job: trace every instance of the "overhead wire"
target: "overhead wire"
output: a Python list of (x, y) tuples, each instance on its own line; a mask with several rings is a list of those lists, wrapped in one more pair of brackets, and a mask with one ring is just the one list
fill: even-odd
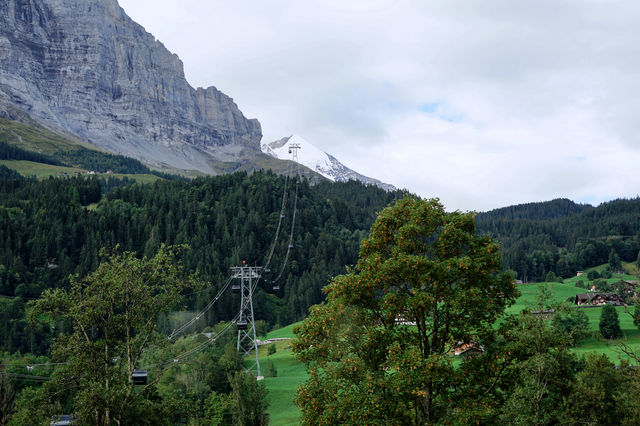
[[(146, 367), (147, 368), (158, 366), (163, 369), (166, 366), (178, 363), (196, 353), (201, 351), (219, 338), (230, 329), (239, 320), (240, 311), (236, 317), (224, 326), (216, 335), (208, 337), (207, 340), (185, 352), (176, 356), (169, 360), (159, 364), (153, 364)], [(215, 297), (199, 312), (190, 320), (181, 326), (173, 330), (167, 340), (171, 340), (177, 337), (194, 324), (216, 303), (228, 288), (234, 276), (230, 276), (225, 282)], [(297, 201), (299, 190), (299, 163), (295, 161), (297, 168), (295, 177), (296, 183), (290, 235), (286, 254), (278, 275), (276, 279), (271, 282), (275, 284), (281, 277), (287, 264), (293, 244), (295, 221), (297, 210)], [(286, 208), (289, 176), (292, 172), (293, 166), (292, 162), (289, 173), (286, 175), (281, 206), (278, 223), (272, 244), (269, 253), (262, 269), (266, 270), (272, 259), (280, 232), (285, 209)], [(26, 374), (14, 373), (10, 373), (0, 370), (0, 374), (4, 374), (8, 376), (40, 381), (50, 380), (50, 378), (45, 376), (34, 376)], [(41, 363), (24, 365), (25, 368), (39, 366), (62, 365), (68, 364), (65, 362), (59, 363)], [(252, 293), (254, 292), (260, 280), (261, 276), (260, 274), (252, 287)], [(189, 295), (199, 293), (208, 289), (204, 289), (192, 293), (186, 294)], [(16, 364), (0, 364), (3, 366), (16, 366)]]
[(235, 324), (236, 324), (240, 316), (240, 313), (238, 313), (235, 318), (226, 324), (220, 331), (213, 335), (207, 338), (207, 340), (199, 344), (195, 347), (190, 349), (163, 362), (152, 364), (143, 367), (141, 368), (146, 368), (159, 367), (164, 370), (167, 366), (177, 364), (194, 354), (199, 352), (214, 342), (218, 339), (225, 333)]
[(1, 367), (23, 367), (27, 368), (28, 367), (49, 366), (60, 365), (64, 365), (69, 364), (66, 362), (60, 362), (56, 363), (26, 363), (28, 364), (4, 363), (0, 364)]
[(219, 300), (222, 295), (226, 290), (231, 282), (233, 276), (230, 276), (225, 282), (222, 287), (214, 298), (199, 312), (190, 320), (186, 323), (179, 327), (173, 330), (171, 334), (167, 338), (171, 340), (178, 336), (196, 322)]
[(291, 164), (289, 169), (289, 173), (285, 176), (285, 180), (282, 199), (281, 208), (278, 222), (273, 241), (267, 258), (264, 264), (262, 269), (266, 271), (269, 265), (273, 255), (278, 240), (285, 209), (287, 200), (287, 191), (288, 187), (289, 175), (293, 168), (293, 164)]
[(46, 376), (39, 376), (24, 374), (15, 373), (11, 373), (3, 371), (0, 371), (0, 373), (9, 377), (13, 377), (22, 379), (26, 380), (43, 381), (47, 381), (51, 380), (51, 378)]
[(276, 284), (281, 278), (287, 265), (290, 254), (290, 252), (293, 247), (293, 242), (295, 226), (295, 221), (297, 210), (297, 205), (299, 186), (299, 173), (300, 171), (299, 162), (296, 162), (297, 167), (296, 176), (295, 175), (296, 180), (295, 197), (294, 196), (293, 210), (289, 240), (286, 253), (285, 258), (281, 267), (278, 276), (271, 283)]

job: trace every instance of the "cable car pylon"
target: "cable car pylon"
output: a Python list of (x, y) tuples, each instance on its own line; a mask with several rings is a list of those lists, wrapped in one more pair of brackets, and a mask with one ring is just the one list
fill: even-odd
[(240, 287), (239, 291), (241, 298), (240, 311), (237, 322), (238, 333), (237, 344), (237, 349), (245, 358), (253, 358), (252, 352), (255, 354), (255, 361), (245, 371), (250, 371), (255, 370), (257, 379), (262, 379), (259, 360), (257, 339), (255, 326), (252, 297), (253, 295), (253, 281), (260, 278), (261, 267), (246, 266), (243, 260), (243, 266), (230, 268), (233, 273), (232, 279), (240, 279)]

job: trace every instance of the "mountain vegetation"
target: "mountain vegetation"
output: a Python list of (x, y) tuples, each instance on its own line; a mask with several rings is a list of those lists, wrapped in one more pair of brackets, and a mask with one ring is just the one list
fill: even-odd
[(298, 391), (297, 402), (303, 410), (303, 422), (307, 424), (353, 423), (380, 424), (425, 424), (439, 422), (452, 404), (457, 372), (448, 356), (458, 341), (467, 343), (483, 341), (494, 332), (492, 326), (505, 307), (515, 300), (518, 293), (510, 276), (502, 273), (497, 245), (489, 238), (477, 235), (471, 214), (446, 213), (438, 201), (404, 198), (382, 212), (373, 226), (369, 237), (363, 241), (359, 260), (355, 268), (336, 278), (326, 287), (327, 303), (314, 307), (310, 315), (298, 329), (299, 339), (293, 344), (300, 360), (308, 364), (311, 377)]
[[(201, 310), (221, 289), (232, 265), (263, 265), (275, 239), (284, 193), (287, 201), (272, 259), (253, 301), (261, 332), (306, 318), (294, 348), (310, 367), (311, 379), (300, 389), (298, 399), (306, 424), (365, 418), (374, 423), (470, 422), (539, 424), (576, 423), (571, 413), (578, 409), (601, 422), (631, 425), (640, 409), (630, 395), (640, 385), (635, 369), (606, 370), (607, 358), (579, 358), (572, 349), (589, 334), (586, 317), (581, 311), (559, 311), (551, 322), (529, 311), (504, 317), (503, 311), (515, 298), (510, 278), (501, 273), (501, 263), (526, 280), (562, 280), (579, 270), (606, 263), (610, 268), (589, 271), (592, 279), (608, 276), (638, 258), (640, 200), (617, 200), (595, 208), (562, 200), (518, 206), (475, 215), (445, 212), (439, 202), (404, 198), (378, 216), (383, 207), (407, 195), (399, 191), (389, 193), (357, 182), (312, 184), (304, 179), (297, 186), (296, 222), (291, 228), (296, 184), (267, 170), (192, 179), (160, 179), (149, 185), (110, 175), (28, 179), (0, 166), (0, 351), (4, 365), (0, 370), (0, 416), (4, 423), (48, 422), (52, 413), (73, 412), (86, 420), (97, 412), (99, 423), (165, 418), (168, 424), (267, 423), (264, 384), (246, 378), (231, 332), (207, 346), (204, 334), (188, 336), (167, 345), (166, 336), (191, 312)], [(135, 309), (152, 309), (147, 323), (123, 327), (116, 319), (128, 310), (114, 305), (112, 328), (99, 326), (98, 317), (85, 343), (79, 326), (83, 317), (110, 312), (106, 302), (128, 300), (115, 293), (103, 300), (89, 293), (108, 282), (102, 294), (123, 288), (128, 271), (163, 258), (168, 247), (180, 248), (167, 270), (173, 284), (179, 284), (173, 265), (203, 284), (176, 288), (167, 304), (141, 303)], [(238, 301), (228, 292), (186, 332), (207, 329), (214, 334), (228, 326), (237, 311)], [(3, 156), (72, 165), (71, 156), (43, 154), (0, 143)], [(91, 150), (86, 162), (97, 161), (96, 169), (116, 167), (135, 173), (149, 170), (141, 164)], [(454, 366), (449, 350), (459, 341), (481, 349)], [(590, 387), (606, 389), (593, 397), (600, 407), (616, 407), (610, 414), (584, 404), (578, 393)], [(131, 384), (131, 369), (149, 364), (150, 383), (143, 389)], [(189, 361), (165, 368), (167, 361), (195, 350)], [(90, 358), (103, 363), (99, 372), (87, 367)], [(291, 256), (285, 264), (290, 229), (293, 233)], [(267, 363), (263, 370), (273, 377), (280, 373)], [(105, 364), (102, 355), (106, 347), (114, 356)], [(625, 387), (614, 393), (607, 390), (610, 383)], [(153, 344), (140, 353), (144, 336)], [(280, 274), (279, 289), (273, 290), (273, 280)], [(543, 299), (536, 310), (549, 310)], [(80, 159), (89, 149), (74, 150)], [(395, 321), (416, 322), (415, 328)], [(24, 364), (37, 365), (26, 373)]]
[(166, 179), (176, 179), (178, 176), (152, 170), (137, 160), (120, 155), (116, 155), (88, 149), (81, 147), (77, 147), (73, 150), (63, 152), (59, 152), (54, 155), (48, 155), (26, 150), (14, 145), (0, 141), (0, 160), (19, 160), (52, 165), (74, 167), (80, 168), (101, 173), (140, 174), (155, 174)]
[[(405, 198), (380, 214), (368, 238), (363, 241), (358, 264), (346, 274), (335, 278), (327, 288), (327, 302), (312, 308), (310, 315), (297, 329), (298, 338), (292, 343), (298, 359), (307, 365), (311, 377), (298, 389), (296, 401), (302, 411), (302, 423), (310, 425), (342, 423), (393, 424), (517, 424), (521, 425), (588, 424), (637, 425), (640, 404), (636, 391), (640, 388), (640, 373), (624, 363), (616, 369), (607, 356), (594, 354), (580, 358), (572, 348), (585, 334), (587, 318), (562, 304), (552, 303), (550, 289), (542, 285), (535, 305), (516, 314), (506, 314), (504, 309), (513, 303), (518, 292), (511, 278), (502, 278), (497, 246), (490, 238), (477, 234), (471, 216), (458, 213), (445, 214), (437, 202), (412, 200)], [(459, 362), (454, 361), (453, 353), (463, 353)]]
[[(11, 312), (9, 321), (4, 324), (0, 350), (42, 354), (47, 352), (52, 335), (48, 327), (27, 327), (24, 318), (24, 302), (39, 297), (44, 290), (52, 288), (69, 289), (69, 275), (86, 276), (98, 268), (100, 250), (104, 248), (135, 252), (140, 256), (152, 257), (162, 245), (185, 244), (184, 268), (198, 274), (210, 286), (195, 294), (185, 295), (183, 304), (186, 309), (200, 310), (215, 296), (229, 274), (229, 267), (239, 265), (243, 259), (253, 265), (262, 265), (273, 241), (281, 207), (285, 178), (269, 172), (257, 172), (250, 176), (244, 173), (182, 181), (159, 181), (151, 185), (127, 184), (115, 178), (82, 177), (35, 179), (5, 179), (0, 181), (0, 292), (4, 309)], [(344, 266), (355, 263), (360, 242), (379, 210), (399, 195), (353, 182), (336, 184), (326, 183), (312, 187), (304, 180), (299, 186), (296, 221), (293, 236), (293, 248), (287, 265), (282, 268), (287, 247), (291, 222), (294, 185), (288, 185), (288, 201), (282, 224), (282, 231), (271, 261), (272, 274), (266, 276), (254, 302), (256, 317), (273, 325), (290, 323), (306, 316), (308, 307), (322, 300), (321, 289), (331, 277), (344, 272)], [(237, 307), (231, 294), (225, 294), (221, 303), (207, 313), (200, 326), (211, 325), (234, 317)], [(161, 314), (162, 331), (168, 333), (172, 325), (170, 318)], [(273, 293), (271, 281), (283, 270), (279, 291)]]
[(504, 266), (516, 272), (518, 278), (526, 282), (543, 281), (549, 271), (553, 271), (558, 277), (567, 277), (575, 275), (576, 271), (607, 263), (611, 256), (624, 262), (636, 262), (640, 249), (640, 199), (617, 199), (596, 207), (576, 204), (568, 200), (560, 199), (544, 203), (533, 203), (499, 209), (477, 215), (476, 220), (479, 231), (491, 235), (501, 243), (502, 262)]

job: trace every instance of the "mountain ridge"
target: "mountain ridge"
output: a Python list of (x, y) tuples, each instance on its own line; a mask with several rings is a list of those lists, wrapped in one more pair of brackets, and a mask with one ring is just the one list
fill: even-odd
[(58, 133), (67, 133), (113, 153), (131, 156), (157, 167), (168, 166), (179, 169), (194, 169), (216, 175), (215, 161), (234, 162), (261, 154), (259, 147), (262, 132), (259, 120), (246, 118), (232, 99), (214, 87), (194, 88), (186, 81), (182, 62), (151, 34), (129, 17), (115, 0), (100, 0), (89, 2), (82, 0), (9, 0), (0, 7), (0, 115), (11, 118), (17, 110)]
[(292, 135), (267, 143), (262, 143), (261, 148), (262, 152), (282, 160), (289, 160), (291, 152), (290, 146), (296, 144), (301, 147), (298, 153), (299, 163), (316, 172), (328, 179), (332, 181), (345, 182), (351, 180), (356, 180), (368, 185), (375, 185), (387, 191), (393, 191), (398, 190), (394, 186), (360, 174), (345, 166), (333, 156), (321, 150), (314, 145), (298, 135), (292, 134)]

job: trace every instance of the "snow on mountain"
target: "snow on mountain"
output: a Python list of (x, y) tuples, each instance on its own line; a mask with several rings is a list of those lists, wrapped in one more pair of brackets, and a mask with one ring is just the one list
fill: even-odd
[(332, 181), (345, 182), (349, 180), (357, 180), (367, 184), (375, 185), (388, 191), (397, 190), (394, 186), (360, 174), (348, 168), (341, 163), (334, 157), (322, 151), (309, 142), (297, 135), (292, 135), (282, 139), (261, 145), (262, 152), (282, 160), (292, 160), (292, 154), (289, 147), (293, 144), (297, 144), (300, 148), (297, 153), (299, 163), (313, 170)]

